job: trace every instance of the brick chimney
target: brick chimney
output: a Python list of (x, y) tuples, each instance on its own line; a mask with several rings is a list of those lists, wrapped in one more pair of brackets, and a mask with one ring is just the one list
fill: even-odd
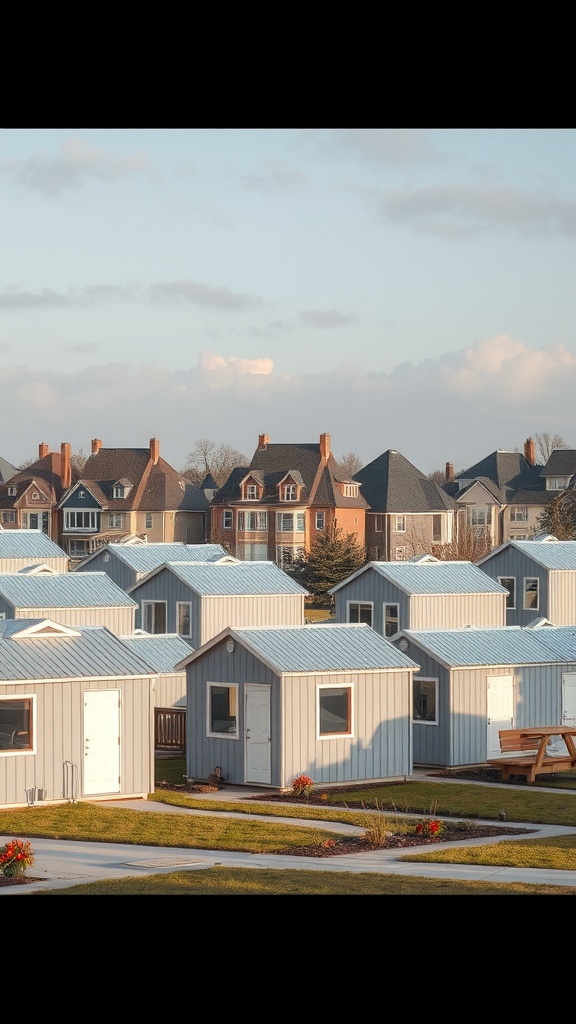
[(91, 444), (91, 454), (96, 455), (102, 446), (102, 441), (99, 439), (92, 439)]
[(39, 459), (46, 457), (49, 453), (49, 445), (46, 443), (39, 443)]
[(266, 434), (259, 435), (258, 446), (259, 449), (266, 448), (269, 443), (269, 436)]
[(453, 482), (454, 478), (454, 472), (453, 463), (449, 462), (446, 462), (445, 469), (445, 482)]
[(327, 461), (330, 454), (330, 448), (331, 436), (328, 434), (320, 434), (320, 453), (323, 460)]
[(159, 440), (155, 438), (150, 438), (150, 459), (153, 465), (157, 465), (159, 458), (159, 448), (160, 444)]
[(524, 448), (524, 454), (527, 461), (531, 466), (535, 466), (535, 444), (533, 439), (530, 437), (525, 441)]
[(69, 443), (61, 443), (61, 481), (63, 489), (68, 489), (71, 485), (71, 447)]

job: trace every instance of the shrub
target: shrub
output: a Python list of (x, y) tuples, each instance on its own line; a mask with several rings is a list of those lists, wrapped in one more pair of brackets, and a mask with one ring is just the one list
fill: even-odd
[(306, 774), (300, 774), (293, 778), (291, 784), (293, 794), (297, 796), (309, 796), (311, 795), (314, 784), (313, 780)]
[(428, 838), (440, 836), (445, 827), (444, 823), (440, 820), (435, 818), (433, 819), (425, 819), (417, 823), (415, 829), (418, 834)]
[(23, 874), (34, 862), (34, 856), (32, 852), (31, 845), (29, 841), (18, 839), (12, 839), (0, 848), (0, 872), (7, 877), (14, 877)]

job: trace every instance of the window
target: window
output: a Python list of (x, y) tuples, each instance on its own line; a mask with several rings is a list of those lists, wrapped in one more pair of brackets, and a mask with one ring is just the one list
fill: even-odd
[(353, 730), (352, 717), (352, 687), (318, 686), (318, 736), (320, 737), (352, 735)]
[(32, 500), (39, 500), (41, 496), (40, 496), (39, 492), (36, 491), (31, 493)]
[(359, 488), (357, 484), (343, 484), (343, 488), (342, 490), (343, 496), (350, 497), (358, 497), (359, 492)]
[(113, 485), (113, 499), (123, 499), (125, 496), (125, 490), (123, 485)]
[(229, 530), (227, 529), (232, 529), (233, 523), (233, 515), (231, 510), (225, 510), (223, 513), (223, 528)]
[(564, 477), (546, 477), (546, 490), (563, 490), (568, 488), (571, 478), (569, 475)]
[(255, 484), (247, 484), (245, 487), (245, 496), (246, 500), (258, 500), (257, 485)]
[(283, 485), (282, 492), (282, 497), (284, 501), (297, 501), (297, 488), (295, 484), (287, 484)]
[(224, 684), (208, 683), (208, 695), (207, 708), (208, 712), (207, 733), (210, 736), (216, 735), (231, 739), (239, 739), (238, 708), (238, 684)]
[(33, 717), (34, 697), (15, 698), (11, 697), (6, 698), (0, 697), (0, 755), (11, 753), (20, 753), (26, 751), (34, 750)]
[(71, 538), (68, 543), (68, 552), (71, 557), (76, 558), (82, 558), (89, 554), (89, 546), (87, 541)]
[(405, 561), (405, 546), (399, 546), (395, 548), (395, 561)]
[(491, 506), (473, 506), (468, 509), (468, 520), (470, 524), (475, 527), (486, 527), (491, 525)]
[(325, 526), (325, 514), (322, 510), (321, 512), (315, 512), (315, 530), (324, 530)]
[(167, 630), (166, 627), (166, 601), (142, 601), (142, 627), (147, 633), (154, 634), (165, 634)]
[(371, 626), (372, 624), (372, 616), (373, 612), (372, 603), (352, 602), (348, 602), (348, 622), (353, 623), (365, 623)]
[(14, 486), (8, 486), (7, 491), (8, 495), (11, 496), (16, 496), (17, 492), (17, 488)]
[(506, 609), (513, 609), (516, 607), (515, 596), (515, 591), (516, 579), (512, 578), (498, 577), (498, 582), (509, 591), (506, 600)]
[(264, 561), (268, 560), (268, 553), (267, 542), (263, 542), (259, 543), (246, 543), (237, 545), (237, 554), (240, 559), (244, 561)]
[(430, 679), (414, 677), (413, 684), (413, 721), (424, 724), (437, 724), (437, 700), (438, 680), (434, 678)]
[(153, 527), (153, 517), (152, 513), (146, 513), (145, 518), (145, 529), (152, 529)]
[(285, 545), (278, 545), (276, 551), (276, 561), (279, 566), (284, 569), (288, 569), (292, 567), (294, 562), (304, 555), (304, 549), (300, 547), (293, 547)]
[(442, 517), (438, 514), (434, 514), (432, 517), (432, 537), (433, 543), (441, 543), (442, 539)]
[(99, 513), (95, 510), (85, 511), (65, 510), (64, 515), (64, 530), (86, 530), (97, 531), (99, 522)]
[(396, 532), (406, 532), (406, 519), (405, 515), (396, 515), (396, 523), (395, 528)]
[(523, 524), (528, 522), (528, 508), (524, 506), (510, 506), (510, 522), (513, 523), (523, 523)]
[(114, 529), (122, 529), (124, 526), (124, 515), (120, 513), (112, 513), (108, 515), (108, 527)]
[(185, 602), (176, 602), (177, 628), (178, 635), (189, 637), (191, 636), (191, 603)]
[(399, 604), (384, 604), (384, 636), (389, 637), (395, 635), (399, 629)]
[(249, 512), (239, 511), (237, 519), (237, 529), (241, 532), (267, 531), (268, 526), (267, 511)]
[(15, 523), (16, 519), (16, 515), (15, 511), (4, 511), (2, 514), (2, 521), (6, 523)]
[(304, 532), (305, 528), (305, 512), (299, 513), (277, 513), (277, 528), (278, 532)]
[(538, 578), (524, 578), (524, 609), (538, 610), (539, 606), (539, 582)]
[(384, 516), (380, 514), (375, 515), (373, 520), (374, 524), (374, 532), (383, 532), (383, 526)]
[(85, 491), (83, 490), (79, 490), (78, 493), (78, 497), (81, 499), (85, 498)]

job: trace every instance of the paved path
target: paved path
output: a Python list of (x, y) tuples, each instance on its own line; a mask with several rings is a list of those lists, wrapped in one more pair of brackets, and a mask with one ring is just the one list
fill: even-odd
[[(35, 862), (29, 873), (42, 880), (28, 885), (0, 888), (0, 896), (22, 895), (45, 889), (56, 889), (100, 880), (167, 872), (183, 869), (197, 870), (219, 865), (231, 867), (299, 869), (379, 873), (436, 878), (514, 883), (545, 884), (559, 886), (576, 887), (576, 872), (477, 865), (406, 863), (399, 859), (407, 853), (430, 852), (430, 847), (373, 851), (327, 858), (312, 858), (275, 855), (146, 846), (39, 839), (33, 839)], [(145, 812), (175, 813), (193, 815), (207, 815), (208, 811), (180, 808), (144, 800), (121, 800), (102, 804), (119, 809), (127, 808)], [(540, 837), (576, 833), (576, 828), (507, 822), (512, 827), (534, 829), (529, 836), (503, 836), (502, 840)], [(361, 828), (340, 823), (267, 816), (266, 820), (286, 823), (289, 819), (299, 824), (352, 834), (362, 832)], [(244, 800), (254, 792), (242, 787), (226, 787), (212, 798), (217, 801)], [(494, 844), (496, 837), (454, 843), (436, 844), (433, 849)], [(235, 816), (234, 812), (216, 812), (222, 815)], [(0, 846), (10, 837), (0, 837)], [(244, 820), (251, 815), (240, 814)]]

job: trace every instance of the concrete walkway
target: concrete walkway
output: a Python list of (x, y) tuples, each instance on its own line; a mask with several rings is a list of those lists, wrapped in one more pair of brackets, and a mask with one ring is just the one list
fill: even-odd
[[(326, 858), (312, 858), (274, 855), (147, 846), (36, 839), (32, 842), (36, 861), (28, 873), (41, 881), (20, 886), (0, 887), (0, 896), (26, 895), (40, 890), (57, 889), (100, 880), (168, 872), (185, 869), (199, 870), (218, 865), (232, 867), (298, 869), (396, 874), (404, 876), (514, 883), (544, 884), (557, 886), (576, 887), (576, 872), (474, 865), (406, 863), (400, 857), (421, 851), (430, 853), (430, 846), (385, 850)], [(103, 806), (120, 809), (127, 808), (143, 812), (196, 815), (206, 815), (209, 811), (184, 808), (142, 800), (107, 801)], [(504, 840), (575, 834), (576, 828), (563, 826), (545, 826), (522, 823), (506, 822), (512, 827), (534, 829), (529, 835), (503, 836)], [(245, 787), (228, 786), (215, 794), (198, 794), (199, 798), (217, 801), (245, 801), (251, 796), (268, 792)], [(265, 820), (295, 823), (350, 834), (362, 833), (362, 828), (336, 822), (321, 822), (304, 819), (267, 816)], [(490, 838), (434, 845), (435, 850), (469, 846), (489, 845), (502, 840)], [(223, 816), (262, 819), (257, 815), (237, 814), (231, 812), (216, 812)], [(566, 790), (549, 790), (571, 796)], [(477, 824), (495, 824), (476, 819)], [(0, 846), (10, 837), (0, 837)]]

